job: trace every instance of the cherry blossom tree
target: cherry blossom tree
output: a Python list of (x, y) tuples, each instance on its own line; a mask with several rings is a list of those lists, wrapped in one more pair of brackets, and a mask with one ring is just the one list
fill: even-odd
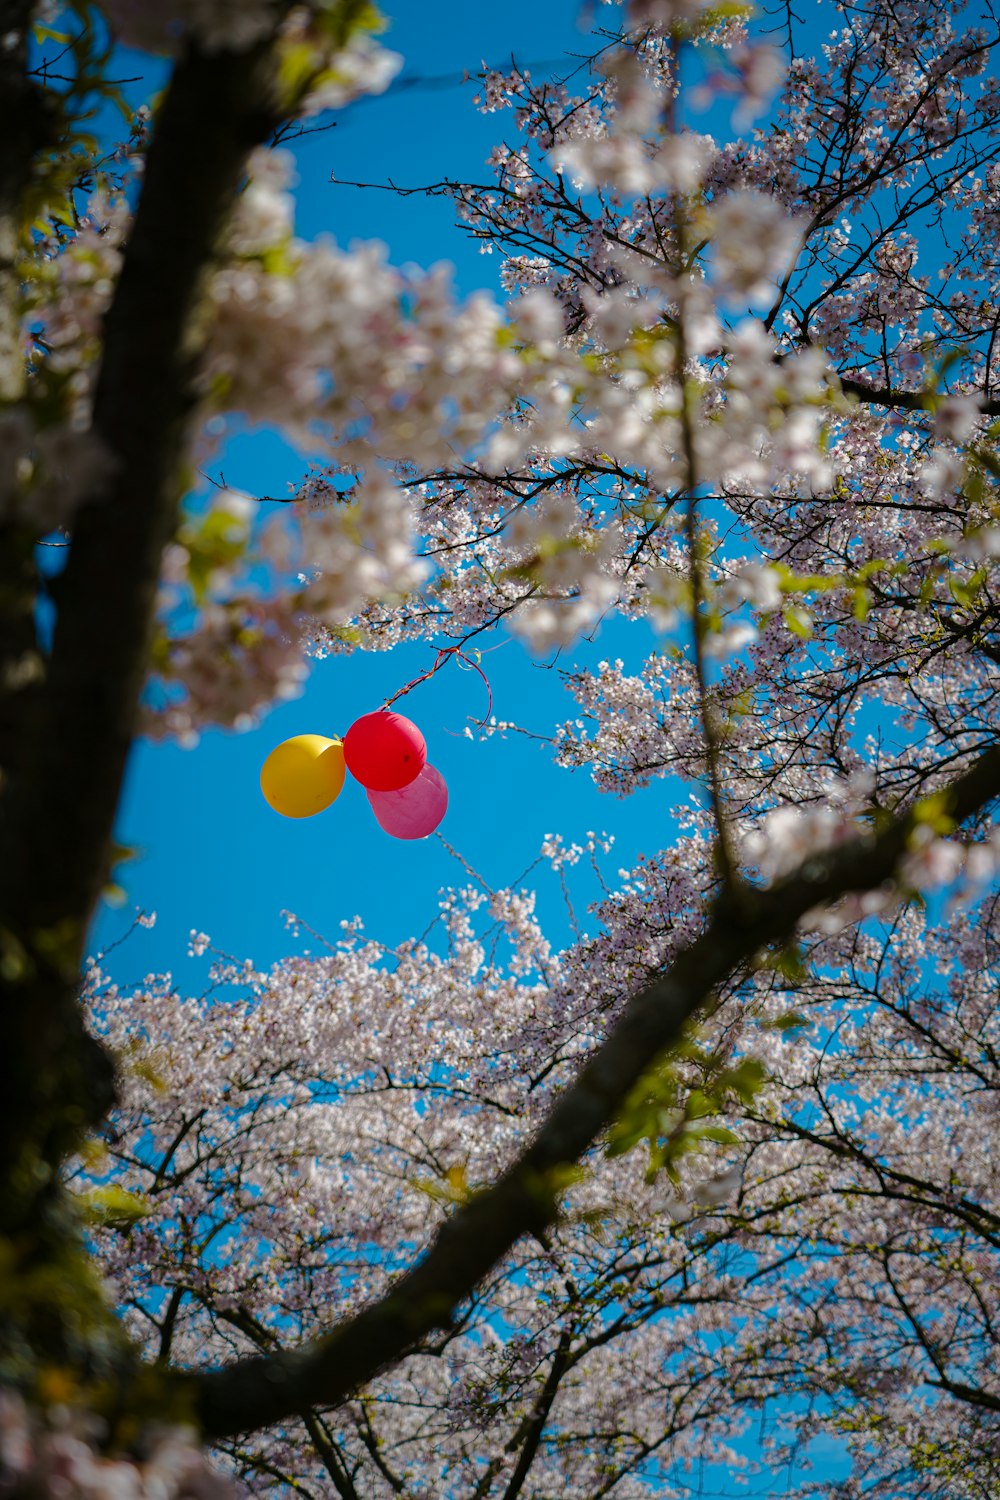
[[(991, 6), (909, 0), (830, 5), (822, 43), (789, 6), (752, 21), (740, 6), (657, 0), (602, 7), (593, 57), (562, 80), (485, 72), (478, 103), (507, 129), (483, 184), (434, 183), (500, 266), (507, 302), (456, 299), (443, 272), (397, 272), (376, 249), (296, 239), (282, 139), (392, 75), (366, 5), (273, 0), (48, 6), (5, 0), (0, 62), (0, 552), (0, 972), (7, 1024), (0, 1056), (0, 1253), (4, 1260), (0, 1482), (13, 1494), (201, 1494), (228, 1484), (191, 1443), (189, 1423), (251, 1488), (362, 1496), (661, 1496), (787, 1474), (821, 1433), (850, 1452), (850, 1477), (822, 1494), (964, 1497), (994, 1493), (1000, 1464), (996, 1321), (998, 1040), (995, 869), (998, 463), (995, 453), (997, 22)], [(561, 950), (540, 929), (532, 890), (471, 881), (444, 895), (435, 933), (388, 950), (353, 923), (323, 948), (272, 968), (214, 953), (207, 995), (183, 996), (165, 979), (124, 991), (98, 962), (80, 978), (87, 927), (114, 858), (113, 825), (128, 748), (137, 733), (193, 738), (205, 724), (239, 727), (298, 689), (313, 657), (429, 639), (446, 655), (495, 628), (558, 660), (575, 716), (544, 731), (556, 758), (620, 797), (661, 776), (692, 790), (676, 841), (609, 884), (586, 933)], [(185, 503), (195, 468), (213, 465), (232, 415), (277, 424), (312, 466), (293, 503), (261, 522), (254, 498), (220, 490), (208, 507)], [(167, 92), (110, 155), (85, 133), (88, 108), (115, 102), (114, 41), (170, 59)], [(656, 634), (645, 661), (573, 665), (572, 644), (613, 612)], [(580, 862), (607, 858), (539, 831), (540, 860), (568, 891)]]

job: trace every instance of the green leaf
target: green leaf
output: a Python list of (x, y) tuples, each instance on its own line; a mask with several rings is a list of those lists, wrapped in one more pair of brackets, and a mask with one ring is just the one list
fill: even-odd
[(34, 961), (26, 948), (17, 935), (8, 929), (0, 927), (0, 979), (12, 984), (32, 977), (35, 971)]
[(946, 792), (935, 792), (923, 798), (915, 805), (913, 817), (916, 824), (929, 826), (938, 835), (948, 835), (954, 831), (955, 823), (950, 814), (950, 801)]
[(743, 1103), (749, 1105), (763, 1086), (767, 1078), (767, 1073), (763, 1064), (756, 1058), (744, 1058), (734, 1068), (728, 1069), (720, 1075), (719, 1082), (724, 1088), (736, 1093)]
[(770, 1019), (763, 1023), (763, 1028), (782, 1032), (807, 1026), (809, 1024), (806, 1017), (796, 1012), (792, 1011)]
[(114, 1184), (103, 1186), (96, 1186), (77, 1193), (77, 1198), (86, 1219), (92, 1223), (108, 1227), (127, 1228), (152, 1212), (152, 1206), (147, 1199), (132, 1193)]
[(790, 606), (783, 611), (783, 619), (786, 626), (791, 632), (800, 638), (807, 640), (812, 638), (813, 634), (812, 620), (807, 612), (795, 606)]
[(413, 1180), (413, 1186), (436, 1202), (459, 1205), (468, 1201), (473, 1191), (467, 1177), (467, 1171), (464, 1163), (458, 1163), (448, 1168), (445, 1173), (443, 1179), (433, 1179), (419, 1178)]
[(740, 1137), (728, 1127), (710, 1125), (698, 1127), (696, 1133), (699, 1138), (713, 1141), (720, 1144), (735, 1145), (740, 1143)]
[(768, 966), (783, 977), (795, 984), (801, 984), (807, 976), (807, 966), (801, 945), (791, 942), (769, 956), (770, 962)]
[(153, 1061), (148, 1058), (141, 1058), (132, 1063), (132, 1072), (138, 1077), (149, 1083), (155, 1092), (161, 1094), (167, 1092), (168, 1084), (162, 1073), (158, 1070)]

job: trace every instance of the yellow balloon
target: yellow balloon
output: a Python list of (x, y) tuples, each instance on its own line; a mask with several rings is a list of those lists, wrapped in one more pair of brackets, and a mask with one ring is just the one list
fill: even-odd
[(341, 741), (313, 734), (302, 734), (284, 741), (269, 754), (261, 770), (260, 783), (264, 798), (275, 811), (289, 818), (305, 818), (320, 812), (332, 804), (340, 794), (345, 781), (345, 762)]

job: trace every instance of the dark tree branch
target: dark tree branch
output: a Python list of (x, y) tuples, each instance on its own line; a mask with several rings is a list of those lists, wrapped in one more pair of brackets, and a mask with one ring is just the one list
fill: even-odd
[(317, 1455), (331, 1478), (337, 1493), (344, 1500), (360, 1500), (357, 1489), (337, 1447), (324, 1430), (322, 1425), (315, 1413), (306, 1412), (303, 1417), (304, 1424)]
[(548, 1372), (533, 1410), (512, 1441), (512, 1447), (521, 1441), (522, 1445), (515, 1467), (503, 1496), (503, 1500), (518, 1500), (541, 1441), (545, 1426), (561, 1382), (571, 1363), (570, 1350), (571, 1336), (568, 1329), (563, 1329)]
[(0, 0), (0, 221), (0, 401), (15, 401), (24, 394), (25, 370), (22, 342), (17, 264), (21, 248), (21, 207), (23, 195), (30, 181), (36, 156), (49, 144), (54, 123), (47, 100), (28, 72), (28, 43), (33, 7), (32, 0)]
[(6, 810), (5, 843), (24, 852), (14, 905), (31, 924), (73, 917), (86, 923), (103, 880), (107, 845), (145, 673), (162, 549), (173, 530), (180, 491), (184, 431), (195, 401), (193, 378), (207, 330), (193, 324), (204, 279), (251, 150), (275, 125), (270, 51), (262, 47), (247, 55), (190, 56), (177, 67), (148, 158), (146, 177), (116, 294), (107, 318), (104, 357), (96, 390), (94, 426), (117, 462), (107, 493), (96, 495), (80, 510), (59, 595), (49, 686), (35, 731), (33, 773)]
[(182, 1285), (176, 1285), (171, 1292), (163, 1318), (159, 1325), (159, 1348), (157, 1358), (158, 1363), (166, 1364), (169, 1359), (178, 1315), (187, 1289)]
[(946, 1378), (938, 1380), (929, 1379), (925, 1382), (931, 1386), (945, 1391), (962, 1402), (993, 1412), (1000, 1412), (1000, 1398), (988, 1391)]
[[(891, 879), (920, 821), (920, 805), (891, 819), (881, 831), (813, 857), (767, 890), (746, 890), (740, 907), (717, 902), (703, 931), (654, 982), (634, 996), (604, 1043), (557, 1101), (534, 1138), (491, 1188), (473, 1197), (442, 1225), (426, 1256), (382, 1298), (314, 1345), (286, 1354), (251, 1358), (203, 1375), (182, 1376), (208, 1438), (217, 1439), (272, 1424), (312, 1406), (333, 1407), (415, 1347), (432, 1329), (447, 1326), (459, 1305), (526, 1232), (537, 1233), (558, 1216), (559, 1171), (580, 1159), (618, 1112), (630, 1090), (656, 1057), (677, 1040), (686, 1024), (712, 993), (756, 952), (787, 939), (805, 913), (846, 894), (871, 889)], [(960, 824), (1000, 795), (1000, 747), (991, 747), (941, 793), (949, 816)]]
[(358, 1435), (373, 1461), (376, 1467), (386, 1480), (395, 1494), (404, 1495), (406, 1486), (403, 1480), (390, 1468), (381, 1450), (381, 1441), (374, 1428), (369, 1410), (369, 1403), (363, 1400), (359, 1403), (360, 1413), (355, 1419), (355, 1425)]
[(57, 617), (47, 679), (19, 732), (23, 749), (0, 791), (0, 988), (5, 1014), (5, 1044), (0, 1055), (0, 1183), (0, 1232), (13, 1233), (36, 1222), (37, 1195), (55, 1192), (55, 1168), (84, 1128), (98, 1119), (113, 1101), (111, 1064), (100, 1047), (86, 1036), (76, 1000), (85, 932), (107, 872), (112, 828), (147, 666), (161, 555), (173, 529), (182, 476), (185, 426), (195, 401), (193, 378), (207, 331), (195, 319), (207, 270), (253, 146), (267, 139), (279, 119), (272, 46), (264, 43), (243, 54), (190, 52), (177, 66), (163, 105), (124, 262), (106, 324), (103, 360), (95, 394), (94, 427), (115, 461), (113, 477), (81, 506), (56, 598)]
[[(26, 376), (21, 327), (21, 291), (18, 275), (18, 260), (22, 250), (22, 203), (37, 158), (51, 142), (55, 122), (46, 98), (28, 74), (28, 42), (33, 6), (30, 0), (0, 0), (0, 267), (0, 403), (14, 403), (23, 397)], [(20, 724), (33, 696), (37, 694), (42, 665), (37, 648), (35, 625), (37, 582), (32, 528), (7, 519), (0, 526), (0, 781), (0, 792), (19, 758), (22, 742)]]
[[(877, 388), (841, 374), (839, 379), (842, 390), (863, 403), (910, 411), (928, 411), (927, 400), (925, 393), (902, 391), (885, 388)], [(979, 409), (985, 416), (1000, 416), (1000, 400), (978, 400)]]

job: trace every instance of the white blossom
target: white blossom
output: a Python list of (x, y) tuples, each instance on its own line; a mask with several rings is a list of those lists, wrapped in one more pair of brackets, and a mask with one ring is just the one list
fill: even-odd
[(743, 299), (756, 304), (767, 302), (774, 295), (775, 287), (789, 266), (800, 239), (800, 228), (777, 199), (755, 190), (743, 189), (728, 193), (715, 200), (705, 214), (706, 230), (713, 244), (712, 273), (722, 295), (734, 299)]
[(949, 440), (959, 443), (967, 441), (972, 435), (979, 422), (981, 414), (978, 401), (974, 397), (948, 396), (941, 399), (935, 408), (934, 417), (934, 432), (938, 439)]

